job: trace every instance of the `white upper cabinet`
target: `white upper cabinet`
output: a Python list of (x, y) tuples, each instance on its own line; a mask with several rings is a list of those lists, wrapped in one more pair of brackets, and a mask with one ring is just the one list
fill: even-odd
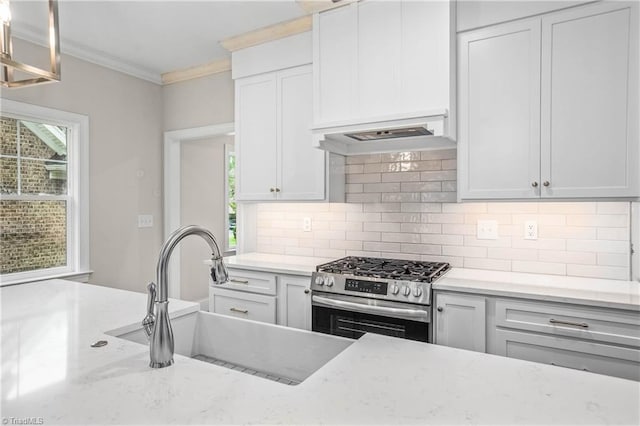
[(640, 196), (638, 110), (638, 3), (606, 2), (569, 9), (551, 14), (459, 34), (459, 171), (459, 195), (461, 199), (601, 198), (608, 197), (635, 197)]
[(306, 65), (281, 71), (262, 74), (236, 80), (236, 148), (238, 173), (236, 199), (242, 201), (301, 200), (325, 200), (325, 180), (327, 168), (325, 164), (326, 152), (312, 148), (310, 127), (312, 115), (312, 89), (311, 66)]
[(277, 187), (277, 170), (278, 160), (276, 127), (277, 123), (276, 108), (277, 100), (277, 81), (275, 73), (235, 80), (236, 99), (235, 103), (236, 129), (236, 154), (238, 158), (237, 167), (238, 171), (236, 199), (241, 200), (262, 200), (275, 198), (275, 193), (270, 190)]
[(461, 98), (458, 114), (460, 129), (458, 146), (460, 191), (463, 198), (522, 198), (539, 197), (539, 184), (534, 188), (533, 183), (539, 181), (540, 153), (540, 70), (540, 24), (538, 20), (528, 20), (522, 22), (510, 23), (464, 34), (459, 37), (459, 63), (460, 70), (459, 93)]
[[(310, 64), (291, 66), (295, 62), (310, 61), (311, 38), (309, 34), (302, 34), (284, 39), (234, 52), (234, 75), (241, 77), (235, 79), (235, 91), (236, 95), (235, 112), (236, 127), (237, 183), (236, 200), (241, 201), (274, 201), (278, 200), (299, 201), (311, 200), (344, 201), (344, 161), (313, 147), (311, 129), (313, 110), (313, 91), (312, 68)], [(279, 66), (286, 66), (284, 69), (272, 70)]]
[(543, 159), (541, 173), (543, 197), (625, 197), (638, 195), (639, 178), (638, 171), (638, 77), (638, 5), (611, 2), (570, 10), (544, 17), (542, 21), (542, 111), (541, 145)]
[(314, 15), (313, 31), (314, 43), (314, 127), (319, 128), (338, 123), (370, 122), (422, 115), (430, 111), (449, 109), (453, 87), (450, 80), (452, 43), (451, 6), (449, 2), (377, 1), (370, 0), (357, 2)]

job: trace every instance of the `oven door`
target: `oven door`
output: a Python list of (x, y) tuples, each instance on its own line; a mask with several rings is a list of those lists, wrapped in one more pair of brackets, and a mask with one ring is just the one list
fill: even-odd
[(318, 332), (356, 339), (367, 333), (373, 333), (419, 341), (430, 342), (430, 324), (431, 312), (429, 306), (385, 301), (354, 296), (344, 296), (314, 292), (312, 296), (312, 330)]

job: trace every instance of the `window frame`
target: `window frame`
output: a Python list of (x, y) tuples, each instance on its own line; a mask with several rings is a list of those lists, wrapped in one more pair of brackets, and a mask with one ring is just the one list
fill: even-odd
[[(228, 184), (229, 180), (229, 157), (232, 152), (235, 158), (236, 153), (235, 150), (235, 144), (231, 143), (225, 143), (224, 146), (224, 216), (224, 226), (225, 230), (224, 239), (224, 256), (231, 256), (236, 254), (238, 242), (236, 237), (236, 245), (232, 248), (230, 247), (229, 234), (230, 225), (229, 218), (229, 188)], [(236, 213), (236, 229), (238, 224), (237, 217), (237, 210)]]
[(0, 286), (16, 284), (55, 278), (74, 277), (86, 281), (90, 273), (89, 228), (89, 116), (0, 98), (2, 116), (21, 120), (38, 122), (66, 127), (68, 135), (67, 146), (67, 179), (68, 189), (66, 195), (0, 194), (0, 200), (36, 201), (41, 200), (64, 200), (67, 204), (67, 266), (4, 274), (0, 274)]

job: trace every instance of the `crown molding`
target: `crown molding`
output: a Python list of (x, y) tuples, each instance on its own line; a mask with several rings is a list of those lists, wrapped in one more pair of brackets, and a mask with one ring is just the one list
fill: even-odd
[[(61, 43), (61, 53), (110, 69), (144, 80), (157, 84), (162, 84), (161, 76), (157, 73), (144, 68), (126, 62), (109, 54), (96, 50), (80, 44), (63, 40)], [(42, 35), (37, 31), (30, 27), (24, 26), (17, 31), (13, 31), (13, 36), (34, 44), (47, 47), (42, 40)]]
[(255, 30), (222, 40), (220, 43), (222, 47), (231, 52), (257, 45), (267, 42), (276, 40), (311, 30), (312, 28), (312, 15), (306, 15), (306, 16)]
[(226, 72), (231, 70), (231, 58), (222, 58), (205, 64), (180, 70), (168, 72), (161, 75), (162, 84), (166, 85), (198, 78), (219, 73)]

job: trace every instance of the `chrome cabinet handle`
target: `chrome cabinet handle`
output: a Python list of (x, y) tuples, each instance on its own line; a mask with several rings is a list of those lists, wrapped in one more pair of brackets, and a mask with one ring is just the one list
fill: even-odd
[(590, 370), (585, 367), (581, 368), (572, 367), (570, 366), (566, 366), (554, 363), (555, 362), (551, 362), (550, 365), (554, 366), (558, 366), (571, 369), (580, 370), (590, 372)]
[(538, 187), (538, 183), (539, 182), (535, 181), (533, 182), (532, 182), (531, 186), (535, 188)]
[(580, 323), (563, 321), (557, 320), (553, 318), (551, 318), (550, 320), (549, 318), (549, 323), (555, 325), (564, 325), (577, 327), (584, 328), (589, 328), (589, 325), (586, 323)]
[(548, 181), (544, 181), (543, 184), (545, 187), (549, 187), (550, 186), (550, 182)]
[(443, 307), (439, 306), (438, 308), (437, 306), (437, 311), (439, 312), (443, 312)]
[(304, 289), (304, 293), (307, 294), (311, 293), (310, 292), (310, 290), (308, 289)]
[(235, 308), (230, 308), (230, 311), (235, 312), (241, 313), (244, 314), (248, 314), (248, 310), (246, 310)]
[(230, 282), (240, 284), (249, 284), (249, 281), (247, 280), (233, 279), (233, 278), (229, 280)]

